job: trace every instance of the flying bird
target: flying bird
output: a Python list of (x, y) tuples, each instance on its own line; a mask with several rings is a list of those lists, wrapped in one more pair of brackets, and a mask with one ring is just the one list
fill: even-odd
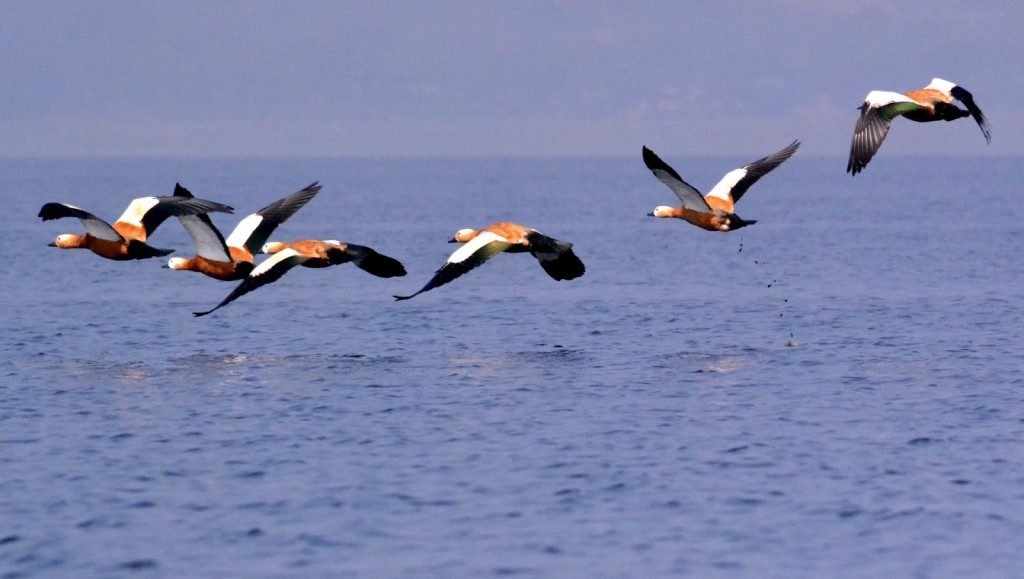
[(549, 237), (533, 229), (513, 223), (499, 221), (482, 230), (460, 229), (449, 242), (465, 244), (453, 253), (427, 284), (417, 292), (407, 296), (394, 296), (396, 300), (405, 300), (450, 282), (484, 263), (501, 252), (518, 253), (528, 252), (535, 257), (549, 276), (558, 281), (578, 278), (585, 273), (585, 266), (572, 250), (572, 244)]
[[(879, 149), (889, 130), (892, 121), (899, 115), (916, 122), (950, 121), (969, 116), (973, 117), (985, 137), (987, 143), (991, 143), (991, 134), (987, 119), (974, 101), (972, 94), (964, 88), (943, 79), (935, 78), (927, 87), (903, 94), (885, 91), (871, 91), (859, 109), (861, 113), (855, 125), (848, 164), (847, 172), (855, 175), (863, 170)], [(951, 103), (954, 98), (964, 104), (966, 111)]]
[[(253, 269), (254, 255), (262, 251), (262, 247), (275, 229), (310, 201), (322, 188), (315, 182), (301, 190), (278, 200), (243, 218), (226, 239), (214, 225), (208, 216), (203, 214), (179, 216), (179, 219), (193, 241), (197, 255), (191, 258), (174, 257), (169, 260), (166, 267), (173, 270), (197, 271), (213, 278), (226, 281), (245, 279)], [(191, 198), (193, 194), (177, 183), (174, 196)]]
[(657, 206), (648, 216), (681, 219), (706, 230), (728, 232), (756, 223), (756, 220), (743, 220), (734, 211), (734, 206), (751, 186), (794, 154), (801, 143), (796, 140), (784, 149), (727, 173), (711, 190), (706, 196), (682, 179), (677, 172), (646, 147), (642, 149), (643, 159), (646, 165), (660, 181), (666, 185), (675, 193), (682, 203), (679, 207)]
[(268, 242), (261, 248), (263, 253), (273, 254), (255, 267), (231, 293), (214, 308), (201, 312), (194, 312), (194, 316), (204, 316), (224, 306), (238, 298), (250, 292), (279, 279), (292, 268), (299, 266), (314, 268), (322, 268), (351, 262), (365, 271), (378, 277), (387, 278), (406, 275), (406, 271), (399, 261), (379, 253), (368, 247), (345, 243), (335, 240), (320, 241), (306, 239), (289, 243), (275, 242)]
[(114, 260), (134, 260), (168, 255), (174, 250), (156, 248), (147, 244), (148, 237), (170, 216), (196, 216), (211, 212), (231, 213), (233, 209), (226, 205), (202, 199), (167, 196), (159, 197), (151, 196), (134, 199), (119, 218), (112, 225), (91, 213), (73, 205), (62, 203), (45, 203), (37, 215), (45, 221), (69, 217), (79, 218), (86, 231), (84, 235), (60, 234), (50, 246), (66, 249), (85, 248), (102, 257)]

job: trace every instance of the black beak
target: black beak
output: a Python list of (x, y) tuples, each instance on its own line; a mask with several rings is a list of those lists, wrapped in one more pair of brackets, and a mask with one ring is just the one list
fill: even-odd
[(646, 215), (650, 217), (654, 217), (655, 216), (653, 212), (648, 213)]
[(57, 247), (57, 246), (55, 242), (52, 242), (48, 244), (48, 247)]
[(448, 241), (448, 243), (458, 243), (457, 239), (453, 237), (453, 238)]

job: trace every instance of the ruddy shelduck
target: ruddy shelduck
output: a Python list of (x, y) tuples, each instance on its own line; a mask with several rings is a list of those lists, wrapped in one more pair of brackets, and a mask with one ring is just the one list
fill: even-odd
[(794, 154), (801, 144), (796, 140), (784, 149), (727, 173), (705, 196), (682, 179), (677, 172), (646, 147), (642, 149), (644, 163), (662, 183), (666, 185), (675, 193), (682, 203), (680, 207), (658, 206), (648, 216), (681, 219), (706, 230), (728, 232), (756, 223), (756, 220), (743, 220), (734, 211), (734, 206), (751, 186)]
[[(943, 79), (935, 78), (926, 88), (902, 94), (885, 91), (871, 91), (859, 109), (861, 113), (855, 125), (848, 164), (847, 172), (855, 175), (864, 169), (881, 145), (889, 130), (892, 121), (899, 115), (916, 122), (950, 121), (969, 116), (974, 117), (988, 144), (992, 140), (987, 119), (975, 103), (972, 94), (964, 88)], [(967, 110), (961, 109), (951, 102), (954, 98), (963, 103)]]
[(153, 196), (134, 199), (119, 218), (112, 225), (100, 218), (78, 207), (63, 203), (46, 203), (37, 215), (45, 221), (68, 217), (79, 218), (86, 231), (85, 235), (60, 234), (50, 246), (66, 249), (85, 248), (102, 257), (114, 260), (134, 260), (168, 255), (174, 250), (156, 248), (146, 243), (149, 237), (169, 216), (192, 216), (203, 215), (208, 212), (223, 212), (230, 213), (234, 210), (226, 205), (202, 199), (167, 196), (160, 197)]
[[(303, 189), (276, 201), (242, 219), (226, 240), (207, 215), (178, 216), (194, 243), (197, 255), (189, 259), (177, 257), (169, 259), (166, 267), (175, 270), (197, 271), (213, 278), (226, 281), (245, 279), (252, 272), (254, 255), (260, 253), (264, 244), (275, 229), (311, 200), (322, 188), (315, 182)], [(181, 197), (192, 197), (192, 193), (178, 184), (174, 195)]]
[(201, 312), (194, 312), (194, 316), (204, 316), (224, 306), (245, 294), (280, 279), (287, 271), (299, 265), (312, 268), (322, 268), (351, 262), (360, 268), (378, 277), (387, 278), (406, 275), (405, 269), (399, 261), (379, 253), (368, 247), (345, 243), (335, 240), (302, 240), (289, 243), (277, 242), (268, 242), (261, 248), (263, 252), (273, 255), (256, 266), (232, 292), (214, 308)]
[(453, 253), (425, 286), (413, 294), (406, 296), (394, 296), (396, 300), (405, 300), (448, 283), (480, 265), (501, 252), (518, 253), (528, 252), (536, 258), (549, 276), (558, 281), (578, 278), (585, 273), (585, 266), (572, 250), (572, 244), (549, 237), (533, 229), (513, 223), (501, 222), (490, 225), (482, 230), (460, 229), (449, 242), (465, 244)]

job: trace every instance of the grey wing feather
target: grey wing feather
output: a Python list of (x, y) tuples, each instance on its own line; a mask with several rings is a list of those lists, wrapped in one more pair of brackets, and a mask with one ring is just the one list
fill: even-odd
[(872, 108), (866, 104), (861, 107), (862, 111), (856, 123), (848, 162), (847, 172), (856, 175), (865, 167), (877, 151), (886, 136), (892, 121), (878, 114), (878, 110)]
[(670, 188), (678, 197), (685, 208), (706, 213), (712, 213), (711, 209), (701, 193), (695, 188), (684, 181), (675, 170), (662, 160), (652, 151), (644, 146), (642, 152), (644, 163), (660, 181)]
[(177, 217), (192, 240), (196, 248), (196, 253), (203, 258), (223, 262), (233, 262), (230, 251), (221, 232), (216, 228), (207, 214), (202, 213), (195, 215), (185, 215)]
[(94, 237), (114, 241), (125, 241), (123, 237), (107, 222), (91, 213), (77, 207), (61, 203), (50, 202), (43, 205), (38, 215), (44, 221), (70, 217), (78, 218), (87, 232)]
[(915, 110), (920, 109), (921, 105), (912, 102), (898, 101), (881, 106), (873, 107), (867, 102), (860, 107), (861, 113), (856, 123), (848, 163), (847, 172), (855, 175), (864, 169), (880, 147), (887, 134), (893, 119), (901, 114)]
[(144, 214), (141, 220), (142, 225), (149, 236), (168, 218), (172, 216), (187, 216), (203, 214), (210, 212), (216, 212), (233, 213), (232, 207), (216, 202), (198, 198), (176, 195), (172, 196), (157, 197), (158, 203)]
[[(195, 245), (197, 255), (210, 260), (225, 262), (233, 262), (229, 251), (222, 235), (205, 212), (194, 215), (182, 215), (178, 217), (183, 226)], [(174, 196), (185, 198), (194, 198), (193, 194), (186, 188), (176, 182)]]

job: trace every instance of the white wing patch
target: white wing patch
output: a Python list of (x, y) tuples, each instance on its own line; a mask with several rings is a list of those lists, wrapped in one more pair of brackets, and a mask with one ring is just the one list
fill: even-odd
[(746, 176), (747, 172), (745, 168), (740, 168), (729, 172), (717, 183), (707, 195), (707, 197), (716, 197), (727, 201), (731, 203), (733, 202), (731, 191), (740, 180)]
[(128, 223), (140, 227), (142, 226), (142, 220), (148, 211), (159, 204), (160, 200), (156, 197), (151, 196), (134, 199), (116, 221)]
[(485, 231), (474, 238), (454, 252), (447, 260), (448, 263), (460, 263), (464, 261), (489, 243), (496, 242), (509, 243), (507, 239), (492, 232)]
[(951, 94), (952, 89), (957, 86), (953, 83), (939, 78), (933, 78), (930, 84), (925, 88), (938, 90), (943, 93), (947, 95)]
[(865, 102), (872, 108), (877, 108), (894, 103), (899, 102), (916, 103), (916, 101), (903, 94), (889, 91), (871, 91), (866, 97)]
[(288, 266), (282, 266), (287, 269), (306, 259), (298, 252), (290, 247), (273, 255), (269, 258), (265, 260), (252, 270), (249, 277), (256, 277), (265, 274), (286, 260), (293, 258), (302, 258), (295, 260), (295, 263)]
[(244, 249), (249, 238), (261, 223), (264, 218), (257, 214), (251, 214), (240, 221), (226, 240), (226, 244), (230, 247), (234, 247)]

